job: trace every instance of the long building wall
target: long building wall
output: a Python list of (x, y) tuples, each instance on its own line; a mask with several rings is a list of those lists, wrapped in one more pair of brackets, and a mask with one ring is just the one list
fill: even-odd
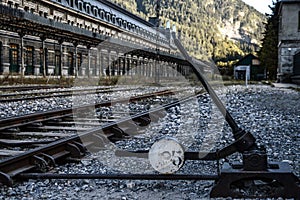
[[(77, 41), (71, 42), (58, 39), (49, 39), (46, 34), (40, 37), (18, 32), (7, 30), (0, 30), (0, 73), (4, 74), (11, 73), (11, 74), (65, 76), (91, 75), (94, 76), (111, 76), (124, 74), (138, 63), (144, 66), (153, 66), (153, 63), (158, 63), (154, 59), (128, 53), (125, 49), (112, 48), (106, 43), (92, 45), (81, 40), (79, 45)], [(45, 18), (51, 21), (54, 21), (83, 29), (123, 42), (147, 48), (154, 51), (164, 52), (171, 55), (177, 55), (177, 50), (172, 46), (169, 36), (170, 30), (159, 31), (153, 27), (150, 26), (151, 24), (106, 1), (60, 0), (40, 0), (36, 1), (22, 0), (3, 0), (0, 4)], [(151, 74), (154, 69), (147, 70), (141, 69), (139, 73), (143, 72)], [(178, 67), (178, 64), (168, 62), (168, 66), (172, 64), (174, 68)]]
[[(26, 36), (23, 38), (24, 60), (24, 75), (43, 75), (43, 71), (46, 70), (46, 76), (61, 76), (76, 76), (74, 75), (83, 76), (87, 75), (94, 76), (102, 76), (131, 75), (138, 73), (142, 73), (145, 75), (154, 76), (154, 68), (157, 63), (154, 59), (150, 59), (146, 57), (140, 57), (133, 54), (126, 54), (125, 56), (123, 52), (110, 51), (109, 49), (92, 48), (88, 49), (87, 47), (81, 45), (75, 46), (72, 44), (64, 43), (62, 46), (58, 41), (50, 40), (40, 41), (39, 38), (31, 36)], [(1, 66), (1, 74), (21, 74), (21, 55), (20, 45), (21, 41), (16, 33), (0, 31), (0, 37), (1, 41), (0, 45), (1, 49), (1, 56), (0, 60)], [(169, 65), (173, 65), (174, 69), (176, 67), (184, 68), (176, 63), (164, 62), (162, 60), (160, 66)], [(45, 53), (45, 61), (43, 61), (43, 48)], [(168, 74), (166, 73), (161, 76), (168, 76)], [(165, 69), (161, 69), (162, 73)], [(179, 70), (183, 72), (183, 68)], [(76, 65), (78, 70), (76, 72)]]

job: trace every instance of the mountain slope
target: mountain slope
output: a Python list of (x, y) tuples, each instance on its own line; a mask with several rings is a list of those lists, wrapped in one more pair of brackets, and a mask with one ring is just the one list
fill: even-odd
[[(178, 31), (181, 31), (182, 41), (184, 45), (192, 56), (201, 59), (209, 59), (214, 58), (220, 66), (224, 65), (228, 65), (228, 61), (233, 61), (250, 52), (254, 52), (258, 47), (263, 36), (264, 28), (265, 16), (257, 11), (252, 7), (246, 4), (241, 0), (161, 0), (161, 25), (164, 27), (169, 20), (171, 25), (175, 24)], [(110, 0), (133, 13), (147, 19), (156, 15), (155, 9), (156, 0)]]

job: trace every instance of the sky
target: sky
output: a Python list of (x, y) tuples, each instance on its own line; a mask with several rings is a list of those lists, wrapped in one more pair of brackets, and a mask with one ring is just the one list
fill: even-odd
[(268, 6), (268, 5), (272, 5), (272, 0), (242, 0), (246, 3), (252, 6), (256, 9), (264, 14), (265, 13), (269, 13), (270, 15), (271, 11)]

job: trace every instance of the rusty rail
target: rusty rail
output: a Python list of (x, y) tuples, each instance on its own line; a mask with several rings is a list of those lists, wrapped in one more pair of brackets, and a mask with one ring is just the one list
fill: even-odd
[[(150, 123), (150, 120), (142, 121), (150, 115), (148, 111), (130, 116), (126, 119), (122, 119), (116, 122), (112, 122), (103, 126), (88, 130), (78, 135), (61, 139), (43, 146), (18, 155), (4, 159), (0, 163), (0, 183), (10, 185), (13, 183), (13, 178), (22, 173), (33, 170), (45, 172), (53, 167), (59, 162), (64, 160), (69, 157), (78, 159), (84, 155), (86, 151), (86, 147), (95, 144), (103, 143), (103, 140), (108, 140), (106, 135), (102, 134), (110, 132), (114, 139), (117, 138), (122, 138), (122, 134), (114, 129), (119, 124), (123, 124), (131, 120), (143, 123)], [(45, 115), (43, 119), (54, 117), (57, 113), (65, 115), (66, 114), (71, 114), (72, 109), (66, 109), (62, 111), (50, 111), (46, 113), (40, 113), (31, 115), (30, 117), (24, 116), (19, 118), (17, 125), (13, 124), (14, 119), (7, 119), (6, 122), (11, 124), (11, 126), (23, 125), (32, 123), (34, 121), (39, 121)], [(174, 94), (170, 91), (161, 91), (158, 92), (131, 98), (130, 101), (134, 101), (159, 95)], [(177, 105), (181, 102), (176, 101), (151, 111), (151, 113), (158, 113), (162, 110)], [(126, 100), (120, 100), (113, 102), (106, 102), (98, 105), (105, 106), (111, 105), (114, 103), (119, 103), (125, 101), (129, 102), (127, 98)], [(1, 123), (3, 129), (8, 126)], [(190, 97), (185, 99), (186, 102)]]
[[(104, 88), (102, 89), (79, 89), (73, 90), (53, 91), (38, 92), (24, 93), (17, 93), (1, 94), (0, 97), (0, 103), (2, 103), (16, 101), (32, 100), (49, 98), (56, 97), (60, 97), (77, 96), (90, 94), (109, 93), (119, 91), (129, 91), (133, 89), (118, 89)], [(31, 95), (42, 95), (40, 96), (29, 96)], [(56, 93), (62, 93), (60, 94), (54, 94)], [(18, 96), (22, 96), (23, 97), (18, 97)], [(51, 94), (53, 95), (48, 95)], [(30, 97), (25, 97), (28, 96)]]
[[(91, 105), (83, 105), (84, 106), (73, 107), (75, 108), (62, 109), (44, 112), (38, 112), (33, 114), (16, 117), (9, 118), (0, 120), (0, 130), (2, 130), (10, 128), (18, 127), (30, 124), (60, 117), (65, 116), (71, 115), (74, 111), (79, 110), (83, 110), (90, 107)], [(112, 101), (107, 101), (95, 104), (91, 106), (100, 107), (104, 107), (111, 106), (118, 103), (122, 103), (130, 101), (131, 102), (135, 101), (139, 101), (143, 99), (155, 97), (156, 96), (160, 96), (173, 94), (173, 92), (168, 90), (163, 90), (165, 91), (161, 91), (143, 95), (132, 97), (128, 100), (128, 98)]]
[(27, 90), (42, 89), (50, 89), (61, 88), (61, 86), (55, 85), (32, 85), (34, 86), (30, 85), (32, 86), (1, 86), (0, 89), (2, 91), (23, 91)]

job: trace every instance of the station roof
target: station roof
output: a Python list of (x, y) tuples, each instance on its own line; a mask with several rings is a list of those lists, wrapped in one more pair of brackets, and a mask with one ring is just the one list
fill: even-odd
[[(82, 2), (96, 7), (114, 15), (118, 18), (120, 18), (129, 22), (150, 32), (154, 34), (158, 33), (160, 37), (165, 38), (166, 38), (166, 36), (160, 32), (157, 32), (157, 31), (153, 24), (138, 16), (130, 12), (116, 4), (112, 3), (111, 1), (105, 0), (78, 0)], [(62, 0), (60, 4), (61, 4), (67, 7), (70, 7), (68, 2), (70, 1), (66, 0)], [(77, 10), (78, 12), (82, 12), (75, 6), (71, 9)], [(54, 0), (50, 0), (58, 3), (60, 3)]]
[(235, 65), (235, 66), (242, 65), (252, 65), (252, 60), (254, 59), (258, 59), (258, 57), (257, 57), (250, 53), (250, 54), (247, 55), (240, 59)]

